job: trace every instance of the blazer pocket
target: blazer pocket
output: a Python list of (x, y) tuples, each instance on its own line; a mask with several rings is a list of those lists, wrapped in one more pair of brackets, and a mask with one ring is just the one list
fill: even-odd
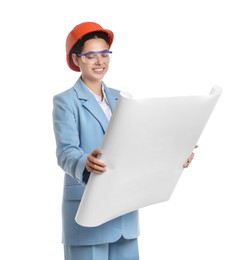
[(84, 185), (69, 185), (64, 187), (64, 194), (63, 196), (64, 200), (81, 200), (81, 198), (82, 198), (85, 187)]

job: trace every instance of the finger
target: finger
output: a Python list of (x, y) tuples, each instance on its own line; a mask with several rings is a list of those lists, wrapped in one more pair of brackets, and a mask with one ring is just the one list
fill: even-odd
[(90, 154), (87, 158), (87, 163), (88, 161), (91, 166), (91, 164), (96, 165), (102, 167), (106, 167), (106, 164), (102, 160), (95, 157), (91, 155)]
[(92, 155), (95, 157), (97, 157), (99, 155), (103, 154), (103, 150), (99, 149), (94, 150), (91, 154)]
[(100, 173), (104, 173), (106, 170), (106, 168), (105, 167), (101, 167), (95, 164), (93, 164), (89, 162), (87, 162), (86, 167), (86, 169), (90, 172), (100, 174)]
[(90, 173), (98, 174), (102, 174), (105, 172), (95, 170), (89, 167), (86, 167), (87, 169)]
[(183, 168), (187, 168), (190, 164), (191, 162), (192, 161), (188, 162), (190, 161), (186, 161), (183, 165)]
[(183, 168), (187, 168), (189, 165), (187, 162), (183, 165)]
[(101, 160), (97, 158), (92, 156), (93, 155), (89, 155), (86, 162), (86, 167), (88, 171), (96, 173), (102, 173), (106, 171), (106, 164)]
[(93, 161), (88, 159), (86, 163), (89, 167), (91, 167), (95, 169), (104, 168), (106, 167), (106, 164), (102, 161), (96, 158), (95, 157)]
[(184, 164), (183, 167), (186, 168), (189, 166), (193, 159), (195, 154), (193, 152), (191, 155)]
[(101, 174), (105, 172), (106, 171), (99, 171), (87, 166), (86, 167), (86, 168), (89, 172), (97, 174)]
[(193, 152), (189, 158), (188, 159), (189, 164), (193, 159), (195, 154)]

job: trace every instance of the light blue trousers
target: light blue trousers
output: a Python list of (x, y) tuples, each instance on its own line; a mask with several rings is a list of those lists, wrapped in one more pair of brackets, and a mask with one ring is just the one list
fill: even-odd
[(117, 241), (113, 243), (103, 244), (91, 246), (78, 246), (64, 245), (65, 260), (139, 260), (138, 245), (138, 240), (136, 239), (125, 239), (122, 237)]

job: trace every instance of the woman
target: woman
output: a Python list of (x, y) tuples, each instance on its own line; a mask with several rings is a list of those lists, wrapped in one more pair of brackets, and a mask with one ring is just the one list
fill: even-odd
[(66, 41), (67, 61), (70, 68), (75, 71), (81, 71), (81, 75), (73, 87), (62, 93), (55, 96), (54, 101), (53, 117), (55, 137), (56, 137), (58, 163), (65, 172), (62, 212), (63, 222), (63, 232), (62, 241), (64, 245), (65, 259), (72, 260), (81, 260), (130, 259), (134, 260), (139, 259), (137, 238), (139, 234), (138, 213), (136, 211), (117, 218), (97, 227), (85, 227), (78, 225), (75, 221), (75, 216), (90, 173), (99, 174), (105, 172), (106, 167), (105, 163), (96, 157), (103, 152), (96, 148), (100, 147), (106, 129), (119, 95), (119, 91), (114, 89), (109, 88), (101, 81), (109, 69), (110, 53), (110, 49), (114, 36), (112, 31), (104, 29), (97, 23), (90, 22), (86, 22), (76, 26), (69, 34)]
[[(106, 164), (101, 160), (97, 156), (103, 152), (99, 149), (109, 121), (119, 96), (119, 91), (106, 86), (102, 80), (108, 70), (111, 52), (110, 48), (112, 44), (114, 36), (112, 31), (102, 28), (99, 24), (91, 22), (86, 22), (78, 25), (71, 31), (67, 37), (66, 44), (66, 54), (67, 62), (70, 68), (75, 71), (81, 72), (81, 75), (73, 87), (55, 96), (53, 100), (54, 105), (53, 114), (53, 119), (57, 148), (56, 152), (58, 163), (65, 173), (62, 209), (63, 227), (62, 241), (64, 245), (65, 260), (123, 260), (127, 259), (134, 260), (139, 260), (138, 245), (137, 238), (139, 234), (138, 212), (135, 211), (122, 216), (96, 227), (85, 227), (78, 225), (75, 221), (75, 216), (91, 171), (94, 174), (101, 174), (105, 172), (106, 168)], [(185, 164), (184, 167), (188, 166), (193, 157), (193, 154)]]

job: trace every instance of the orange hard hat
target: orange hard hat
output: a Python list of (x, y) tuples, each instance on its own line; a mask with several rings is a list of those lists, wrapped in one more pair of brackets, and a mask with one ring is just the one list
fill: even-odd
[(73, 47), (77, 42), (80, 39), (84, 36), (90, 33), (95, 32), (103, 32), (107, 34), (109, 42), (109, 45), (110, 47), (113, 41), (114, 35), (112, 31), (102, 28), (99, 24), (92, 22), (84, 22), (74, 27), (72, 31), (68, 34), (66, 41), (66, 57), (67, 63), (70, 68), (75, 71), (80, 71), (79, 67), (74, 64), (71, 57), (70, 56), (70, 52)]

